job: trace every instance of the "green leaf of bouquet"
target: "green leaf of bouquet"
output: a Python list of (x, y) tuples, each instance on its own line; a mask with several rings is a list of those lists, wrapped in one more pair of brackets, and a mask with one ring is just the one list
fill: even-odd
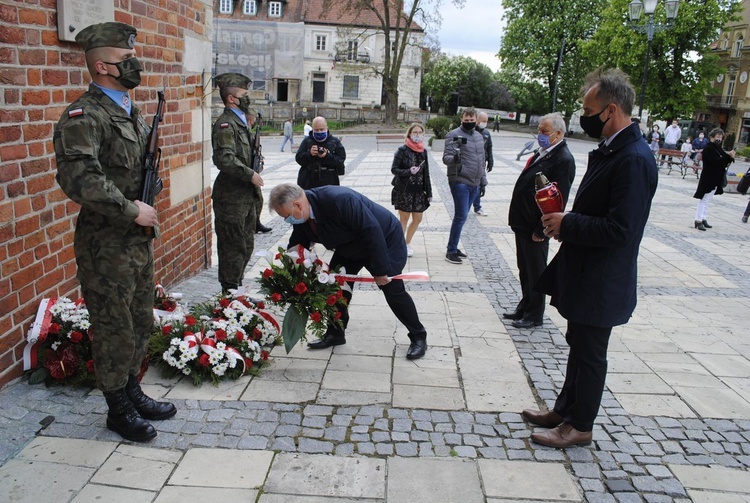
[(282, 334), (287, 355), (299, 341), (304, 333), (307, 321), (307, 317), (293, 308), (288, 308), (284, 317), (282, 328)]
[(45, 367), (40, 367), (31, 373), (29, 380), (29, 384), (39, 384), (45, 381), (50, 374), (48, 369)]

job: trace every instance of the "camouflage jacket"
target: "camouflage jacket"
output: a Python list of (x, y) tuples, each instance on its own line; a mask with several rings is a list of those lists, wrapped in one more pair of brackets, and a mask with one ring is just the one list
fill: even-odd
[(252, 168), (252, 150), (250, 130), (231, 109), (226, 108), (214, 124), (212, 130), (213, 162), (220, 171), (214, 183), (212, 194), (212, 199), (224, 202), (237, 202), (254, 200), (256, 192), (251, 182), (254, 172)]

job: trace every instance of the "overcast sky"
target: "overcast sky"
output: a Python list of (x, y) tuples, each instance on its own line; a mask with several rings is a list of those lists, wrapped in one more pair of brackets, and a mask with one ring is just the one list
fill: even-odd
[(499, 70), (500, 62), (496, 55), (499, 49), (502, 32), (502, 17), (503, 11), (500, 0), (466, 0), (465, 5), (462, 9), (456, 8), (450, 0), (444, 0), (442, 8), (442, 23), (438, 35), (443, 52), (452, 56), (461, 55), (470, 57), (488, 66), (494, 71)]

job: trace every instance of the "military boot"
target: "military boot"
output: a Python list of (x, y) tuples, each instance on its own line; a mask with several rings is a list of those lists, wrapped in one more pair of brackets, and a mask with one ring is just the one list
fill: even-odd
[(107, 428), (117, 433), (125, 439), (137, 442), (144, 442), (149, 441), (156, 437), (157, 433), (153, 426), (139, 415), (129, 398), (124, 388), (113, 392), (105, 392), (104, 396), (109, 408), (107, 419)]
[(170, 418), (176, 414), (176, 408), (172, 403), (166, 402), (159, 402), (149, 397), (143, 393), (136, 376), (130, 375), (125, 389), (128, 397), (141, 417), (148, 420), (162, 420)]

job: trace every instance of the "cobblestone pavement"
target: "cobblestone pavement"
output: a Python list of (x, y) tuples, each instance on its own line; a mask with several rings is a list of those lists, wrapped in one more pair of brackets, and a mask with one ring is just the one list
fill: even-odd
[[(148, 374), (144, 383), (149, 392), (171, 399), (179, 408), (176, 418), (156, 424), (160, 435), (148, 446), (181, 456), (169, 484), (156, 485), (142, 501), (169, 501), (165, 489), (178, 490), (174, 478), (193, 452), (257, 451), (274, 456), (268, 477), (255, 484), (258, 501), (339, 501), (422, 501), (399, 471), (418, 472), (426, 465), (410, 465), (407, 458), (470, 462), (477, 483), (440, 481), (428, 473), (425, 480), (444, 491), (430, 501), (586, 501), (591, 502), (750, 501), (750, 347), (743, 336), (750, 286), (746, 257), (748, 228), (739, 221), (747, 199), (732, 193), (714, 199), (708, 212), (713, 229), (700, 233), (693, 228), (695, 178), (661, 170), (659, 188), (643, 243), (639, 267), (639, 305), (629, 325), (615, 328), (610, 346), (610, 372), (592, 446), (557, 450), (537, 446), (527, 440), (533, 430), (517, 412), (536, 403), (551, 407), (563, 379), (567, 350), (563, 336), (565, 321), (550, 307), (544, 325), (532, 331), (519, 331), (502, 321), (501, 313), (513, 307), (520, 296), (512, 234), (506, 223), (510, 192), (523, 163), (514, 159), (527, 138), (516, 133), (494, 134), (496, 163), (483, 205), (490, 217), (469, 216), (461, 242), (471, 259), (460, 267), (442, 261), (453, 205), (438, 152), (432, 152), (432, 178), (436, 196), (413, 243), (416, 252), (407, 269), (429, 271), (433, 281), (408, 284), (430, 333), (428, 356), (416, 363), (404, 360), (405, 336), (374, 286), (356, 287), (347, 345), (319, 352), (296, 348), (288, 356), (276, 347), (273, 366), (257, 378), (202, 388)], [(83, 439), (114, 446), (108, 455), (131, 447), (105, 428), (106, 406), (100, 394), (86, 389), (46, 388), (19, 381), (0, 391), (0, 490), (21, 479), (19, 466), (43, 439)], [(342, 463), (355, 459), (374, 464), (367, 478), (387, 464), (387, 484), (377, 479), (369, 492), (315, 490), (296, 492), (320, 499), (274, 499), (274, 494), (289, 494), (281, 481), (299, 467), (300, 458), (321, 467), (330, 459), (313, 455), (331, 455)], [(350, 157), (343, 182), (390, 208), (390, 152), (377, 152), (373, 137), (351, 135), (343, 139)], [(276, 138), (267, 142), (266, 188), (294, 177), (296, 169), (292, 155), (279, 153)], [(188, 302), (201, 302), (218, 291), (215, 267), (171, 288), (184, 294)], [(275, 230), (256, 239), (257, 250), (285, 244), (290, 228), (277, 217), (264, 212), (263, 220)], [(574, 192), (585, 170), (587, 153), (595, 144), (573, 139), (570, 144), (578, 165)], [(82, 492), (71, 488), (67, 497), (79, 502), (112, 460), (110, 456)], [(250, 265), (245, 281), (251, 290), (262, 265)], [(549, 493), (543, 480), (555, 481)], [(734, 171), (745, 172), (743, 162)]]

